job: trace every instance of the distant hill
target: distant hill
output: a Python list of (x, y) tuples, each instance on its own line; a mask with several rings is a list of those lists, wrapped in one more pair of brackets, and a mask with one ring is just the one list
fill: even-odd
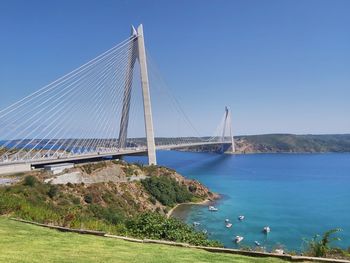
[[(350, 152), (350, 134), (341, 134), (319, 135), (306, 135), (284, 134), (267, 134), (263, 135), (235, 136), (235, 147), (237, 153), (307, 153), (344, 152)], [(189, 147), (181, 149), (185, 151), (204, 152), (216, 152), (221, 150), (221, 145), (206, 145), (202, 146)]]
[(319, 135), (305, 135), (283, 134), (267, 134), (265, 135), (237, 136), (235, 139), (236, 151), (242, 153), (311, 153), (334, 152), (350, 152), (350, 134), (341, 134)]

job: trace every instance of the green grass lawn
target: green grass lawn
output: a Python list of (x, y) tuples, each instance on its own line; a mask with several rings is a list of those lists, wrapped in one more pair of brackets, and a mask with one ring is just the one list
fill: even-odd
[(261, 259), (236, 255), (212, 253), (196, 249), (173, 247), (164, 245), (150, 244), (143, 244), (108, 238), (77, 234), (73, 233), (65, 233), (28, 224), (13, 221), (0, 216), (0, 262), (88, 262), (140, 262), (144, 263), (151, 262), (210, 262), (286, 262), (278, 259), (268, 258)]

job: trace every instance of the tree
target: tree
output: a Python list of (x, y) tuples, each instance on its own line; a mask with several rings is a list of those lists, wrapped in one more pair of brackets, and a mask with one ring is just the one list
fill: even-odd
[(330, 243), (334, 241), (338, 241), (342, 240), (338, 237), (331, 237), (336, 233), (342, 231), (340, 228), (335, 228), (337, 229), (333, 229), (326, 231), (323, 235), (321, 239), (320, 240), (320, 235), (316, 235), (310, 240), (305, 242), (308, 244), (308, 252), (313, 256), (319, 257), (323, 257), (327, 255), (327, 253), (331, 250)]

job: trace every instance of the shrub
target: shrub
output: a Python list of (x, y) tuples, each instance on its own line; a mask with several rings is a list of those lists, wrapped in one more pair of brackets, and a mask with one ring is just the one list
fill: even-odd
[(189, 226), (177, 219), (173, 218), (166, 218), (165, 216), (155, 213), (144, 213), (126, 222), (126, 226), (129, 231), (133, 236), (141, 238), (162, 239), (178, 242), (184, 242), (195, 245), (212, 246), (222, 246), (222, 244), (216, 241), (212, 241), (208, 240), (206, 234), (201, 232), (197, 232), (193, 227)]
[(155, 205), (157, 200), (152, 196), (151, 195), (149, 199), (152, 204)]
[(146, 176), (150, 176), (155, 175), (155, 174), (157, 170), (157, 166), (155, 165), (152, 165), (148, 166), (144, 166), (143, 168), (144, 172), (145, 170)]
[(189, 191), (193, 193), (194, 192), (198, 189), (197, 188), (195, 185), (190, 185), (189, 187)]
[(85, 164), (82, 166), (81, 167), (82, 170), (88, 174), (91, 174), (96, 171), (103, 168), (107, 167), (107, 166), (106, 162), (101, 161), (103, 162), (99, 162), (93, 163)]
[(125, 172), (127, 177), (132, 177), (130, 176), (134, 175), (134, 169), (131, 167), (129, 166), (127, 167)]
[(180, 185), (175, 179), (167, 177), (161, 176), (163, 177), (157, 177), (153, 176), (142, 181), (142, 184), (147, 191), (155, 198), (164, 205), (168, 206), (172, 206), (177, 203), (182, 203), (191, 200), (193, 196), (188, 190), (185, 186)]
[(73, 204), (78, 205), (80, 205), (80, 199), (77, 197), (71, 197), (71, 199), (73, 203)]
[(48, 195), (51, 199), (57, 195), (59, 189), (58, 188), (56, 185), (50, 185), (50, 187), (48, 193), (47, 193)]
[(122, 222), (124, 221), (124, 217), (121, 212), (117, 208), (107, 207), (106, 208), (98, 205), (91, 205), (89, 209), (91, 210), (95, 217), (106, 221), (113, 224), (117, 224)]
[(93, 196), (89, 193), (90, 194), (86, 194), (84, 197), (84, 201), (87, 203), (91, 204), (93, 201)]
[(32, 187), (34, 187), (38, 181), (35, 177), (30, 175), (31, 176), (26, 176), (24, 179), (24, 185)]
[(333, 241), (338, 241), (341, 239), (338, 237), (331, 237), (331, 236), (340, 231), (342, 230), (338, 228), (334, 229), (332, 229), (328, 231), (326, 231), (320, 239), (320, 235), (315, 235), (310, 241), (306, 240), (306, 242), (308, 246), (307, 253), (312, 256), (321, 257), (325, 257), (330, 250), (331, 250), (330, 243)]

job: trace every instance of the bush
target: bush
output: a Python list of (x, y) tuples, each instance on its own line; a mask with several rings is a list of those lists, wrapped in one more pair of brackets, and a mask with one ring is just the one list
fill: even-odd
[(333, 241), (338, 241), (341, 239), (338, 237), (330, 237), (334, 234), (342, 230), (338, 228), (334, 229), (332, 229), (328, 231), (323, 234), (322, 238), (320, 238), (320, 235), (315, 235), (311, 240), (307, 241), (306, 242), (308, 246), (307, 253), (308, 254), (312, 256), (321, 257), (325, 257), (330, 250), (331, 250), (330, 243)]
[(80, 199), (77, 197), (72, 196), (71, 199), (72, 203), (75, 205), (80, 205)]
[(34, 176), (26, 176), (24, 179), (24, 185), (32, 187), (34, 187), (38, 181)]
[(90, 194), (86, 194), (84, 197), (84, 201), (87, 203), (91, 204), (93, 201), (93, 196)]
[(163, 177), (157, 177), (153, 176), (142, 181), (142, 184), (147, 191), (155, 198), (164, 205), (168, 206), (172, 206), (177, 203), (182, 203), (191, 200), (193, 196), (188, 190), (185, 186), (180, 185), (175, 179), (167, 177), (161, 176)]
[(152, 204), (155, 205), (157, 200), (152, 196), (151, 195), (149, 199)]
[(59, 189), (58, 188), (56, 185), (50, 185), (50, 187), (48, 193), (47, 193), (48, 195), (51, 199), (57, 195)]
[(189, 187), (189, 191), (193, 193), (194, 192), (198, 189), (197, 188), (195, 185), (190, 185)]
[(109, 207), (106, 208), (98, 205), (91, 205), (89, 209), (91, 210), (96, 218), (102, 219), (108, 222), (113, 224), (117, 224), (122, 222), (124, 221), (124, 217), (122, 214), (122, 212), (115, 208)]
[(135, 171), (134, 170), (132, 167), (129, 166), (127, 167), (125, 172), (127, 177), (132, 177), (130, 176), (134, 175)]
[(157, 166), (155, 165), (151, 165), (149, 166), (144, 166), (143, 169), (146, 174), (146, 176), (151, 176), (155, 175), (155, 174), (157, 170)]
[(201, 232), (197, 232), (193, 227), (189, 226), (177, 219), (173, 218), (166, 218), (166, 217), (156, 213), (144, 213), (126, 222), (126, 226), (129, 232), (134, 236), (140, 238), (147, 238), (160, 240), (163, 239), (171, 241), (179, 242), (183, 242), (195, 245), (212, 246), (222, 246), (222, 244), (216, 241), (212, 241), (208, 240), (206, 234)]

